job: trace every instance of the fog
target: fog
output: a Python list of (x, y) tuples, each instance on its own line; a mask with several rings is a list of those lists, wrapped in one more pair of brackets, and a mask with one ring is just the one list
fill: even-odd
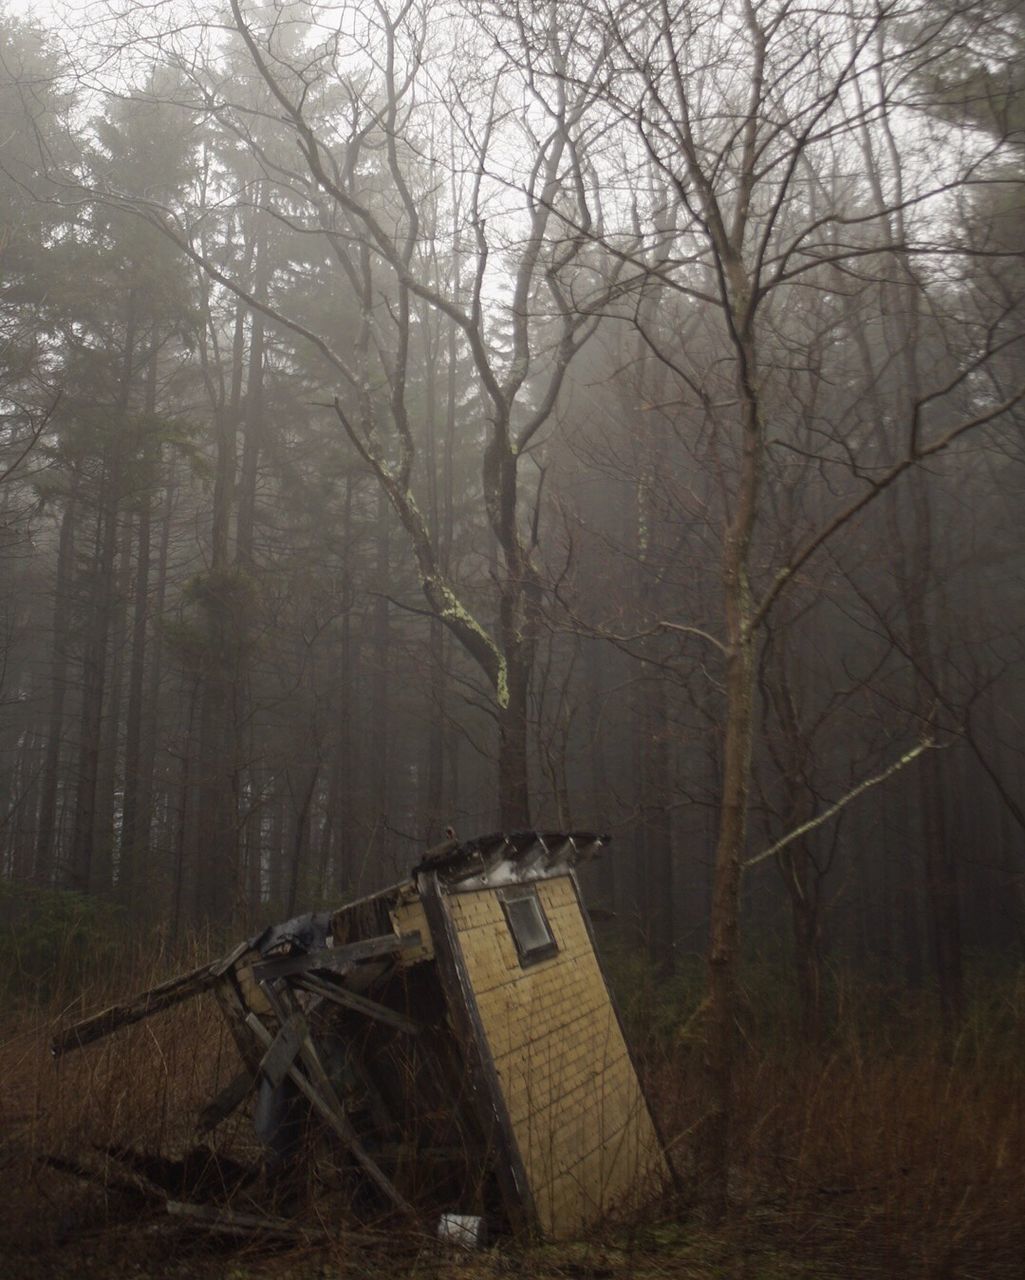
[(6, 881), (109, 899), (178, 937), (199, 924), (243, 926), (370, 890), (401, 876), (451, 826), (459, 837), (524, 828), (610, 832), (614, 843), (584, 885), (665, 975), (711, 948), (713, 1005), (728, 1010), (742, 948), (776, 958), (813, 1026), (827, 969), (845, 966), (894, 988), (927, 986), (956, 1020), (972, 962), (1020, 958), (1025, 939), (1025, 848), (1020, 731), (1023, 704), (1021, 19), (993, 4), (664, 4), (240, 5), (228, 7), (106, 5), (2, 22), (0, 376), (0, 866)]

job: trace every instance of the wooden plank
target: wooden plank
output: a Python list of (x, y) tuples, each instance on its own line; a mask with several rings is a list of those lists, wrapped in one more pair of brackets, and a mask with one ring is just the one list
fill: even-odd
[(246, 1021), (248, 1009), (241, 993), (234, 973), (226, 973), (213, 988), (213, 993), (222, 1011), (243, 1063), (254, 1075), (258, 1072), (260, 1060), (262, 1055), (261, 1048), (254, 1040)]
[(330, 1239), (329, 1233), (321, 1228), (307, 1227), (282, 1218), (245, 1213), (209, 1205), (166, 1200), (166, 1211), (173, 1216), (187, 1218), (200, 1224), (208, 1229), (233, 1234), (249, 1235), (256, 1231), (292, 1238), (314, 1241), (324, 1241)]
[(197, 1132), (201, 1134), (209, 1132), (234, 1112), (246, 1099), (256, 1083), (256, 1075), (247, 1069), (237, 1075), (207, 1104), (200, 1111), (197, 1120)]
[(275, 1089), (280, 1085), (292, 1066), (300, 1050), (305, 1036), (308, 1032), (305, 1021), (301, 1014), (295, 1013), (284, 1021), (277, 1035), (262, 1057), (259, 1070)]
[(40, 1163), (59, 1171), (96, 1183), (106, 1188), (134, 1193), (149, 1199), (160, 1200), (165, 1198), (167, 1191), (143, 1175), (119, 1163), (115, 1165), (109, 1161), (98, 1162), (95, 1157), (83, 1156), (71, 1158), (48, 1154), (38, 1158)]
[(400, 935), (389, 934), (348, 944), (338, 947), (314, 949), (304, 954), (263, 961), (253, 966), (254, 976), (259, 980), (265, 982), (315, 969), (325, 969), (344, 972), (358, 962), (421, 946), (421, 936), (418, 931)]
[[(348, 1056), (348, 1068), (356, 1078), (365, 1096), (367, 1108), (380, 1133), (390, 1133), (398, 1130), (398, 1126), (392, 1118), (382, 1096), (357, 1056)], [(269, 994), (271, 999), (279, 1005), (279, 1014), (284, 1015), (286, 1008), (296, 1008), (292, 992), (295, 987), (299, 987), (312, 997), (313, 1002), (305, 1011), (310, 1014), (324, 1002), (325, 996), (322, 991), (328, 984), (308, 976), (290, 983), (280, 980)], [(344, 1112), (346, 1108), (345, 1102), (339, 1099), (339, 1105)], [(333, 994), (335, 988), (331, 988), (327, 996)], [(346, 991), (347, 996), (356, 994)]]
[(384, 1099), (371, 1074), (366, 1069), (359, 1056), (354, 1054), (349, 1056), (347, 1061), (348, 1067), (357, 1080), (370, 1116), (380, 1135), (396, 1135), (401, 1133), (401, 1127), (393, 1118)]
[[(318, 1078), (316, 1087), (294, 1063), (288, 1071), (289, 1076), (318, 1113), (335, 1133), (372, 1180), (401, 1211), (411, 1217), (415, 1217), (414, 1210), (400, 1194), (363, 1147), (328, 1079), (314, 1049), (310, 1055), (304, 1053), (303, 1060)], [(275, 1038), (254, 1013), (247, 1016), (247, 1024), (264, 1046), (269, 1048)]]
[(339, 1222), (334, 1230), (297, 1222), (291, 1219), (270, 1215), (241, 1212), (213, 1205), (168, 1200), (163, 1195), (165, 1210), (171, 1217), (188, 1219), (211, 1230), (232, 1234), (250, 1235), (257, 1230), (290, 1238), (300, 1237), (310, 1242), (347, 1241), (354, 1248), (367, 1245), (395, 1244), (395, 1233), (370, 1228), (363, 1225), (347, 1229), (345, 1223)]
[(319, 995), (332, 1002), (381, 1022), (399, 1031), (412, 1035), (418, 1035), (422, 1027), (410, 1018), (377, 1002), (310, 974), (305, 974), (295, 978), (295, 985), (313, 994)]
[[(353, 1135), (348, 1145), (370, 1177), (400, 1209), (412, 1213), (412, 1209), (362, 1146), (328, 1075), (309, 1030), (308, 1025), (303, 1018), (302, 1023), (305, 1033), (302, 1039), (301, 1052), (305, 1067), (325, 1100), (335, 1108), (339, 1117)], [(302, 1013), (293, 993), (284, 981), (280, 980), (272, 986), (265, 987), (268, 997), (277, 1009), (279, 1017), (289, 1017), (302, 1019)]]
[(103, 1038), (122, 1027), (135, 1023), (209, 989), (219, 980), (220, 975), (215, 972), (218, 962), (213, 962), (160, 984), (144, 992), (128, 1003), (113, 1005), (57, 1033), (52, 1042), (51, 1051), (54, 1058)]
[(230, 969), (244, 956), (254, 948), (251, 940), (247, 940), (240, 943), (230, 952), (212, 965), (212, 972), (214, 977), (221, 977)]
[(51, 1051), (54, 1058), (103, 1038), (124, 1026), (130, 1025), (212, 988), (252, 946), (248, 940), (240, 943), (227, 955), (155, 986), (137, 996), (126, 1004), (113, 1005), (57, 1033), (51, 1043)]

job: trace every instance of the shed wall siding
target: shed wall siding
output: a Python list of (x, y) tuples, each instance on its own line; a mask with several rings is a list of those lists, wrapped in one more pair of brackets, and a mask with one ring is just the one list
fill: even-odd
[(412, 932), (419, 932), (421, 937), (421, 945), (401, 952), (398, 958), (399, 967), (405, 967), (434, 957), (433, 944), (423, 905), (414, 890), (410, 889), (407, 893), (402, 894), (389, 914), (393, 929), (399, 936)]
[(667, 1174), (665, 1161), (596, 958), (569, 875), (537, 883), (538, 894), (559, 948), (557, 955), (523, 970), (496, 891), (486, 890), (450, 895), (448, 905), (487, 1037), (544, 1232), (552, 1237), (573, 1235), (608, 1212), (623, 1209), (651, 1192)]

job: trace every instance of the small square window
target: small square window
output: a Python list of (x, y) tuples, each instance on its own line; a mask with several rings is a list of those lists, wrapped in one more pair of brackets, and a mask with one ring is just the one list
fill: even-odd
[(557, 954), (558, 947), (534, 887), (524, 886), (501, 891), (500, 898), (510, 932), (516, 945), (521, 967), (526, 967)]

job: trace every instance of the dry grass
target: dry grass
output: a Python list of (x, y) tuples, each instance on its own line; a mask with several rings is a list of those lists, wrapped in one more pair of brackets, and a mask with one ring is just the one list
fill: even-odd
[[(829, 1275), (1022, 1277), (1025, 1270), (1025, 974), (992, 989), (952, 1042), (935, 1026), (933, 1004), (924, 996), (871, 1021), (850, 1011), (829, 1041), (815, 1047), (785, 1046), (776, 1035), (769, 1049), (748, 1041), (739, 1070), (732, 1193), (739, 1214), (730, 1229), (742, 1235), (757, 1225), (780, 1238), (787, 1253), (814, 1250)], [(670, 1052), (649, 1067), (651, 1086), (669, 1133), (683, 1133), (702, 1112), (696, 1053)]]
[[(850, 1014), (829, 1042), (813, 1049), (790, 1048), (779, 1034), (767, 1045), (748, 1040), (739, 1074), (732, 1221), (714, 1230), (702, 1224), (699, 1188), (690, 1180), (677, 1204), (663, 1206), (648, 1222), (578, 1245), (495, 1251), (476, 1256), (447, 1253), (429, 1239), (346, 1230), (332, 1247), (275, 1247), (260, 1241), (217, 1238), (167, 1219), (161, 1205), (118, 1185), (116, 1162), (108, 1186), (48, 1166), (46, 1157), (87, 1160), (102, 1169), (110, 1144), (178, 1156), (191, 1145), (195, 1112), (236, 1069), (235, 1050), (209, 997), (194, 1000), (54, 1064), (48, 1054), (49, 1035), (69, 996), (58, 990), (47, 1007), (9, 1012), (0, 1039), (0, 1178), (0, 1276), (252, 1277), (392, 1276), (683, 1277), (920, 1277), (1008, 1278), (1025, 1275), (1025, 984), (1008, 982), (952, 1045), (944, 1042), (917, 1007), (868, 1031), (864, 1016)], [(652, 1098), (686, 1172), (690, 1136), (701, 1113), (698, 1049), (664, 1040), (641, 1055)], [(71, 1017), (188, 967), (197, 956), (160, 957), (146, 966), (137, 954), (78, 994)], [(219, 1129), (210, 1145), (216, 1156), (250, 1159), (254, 1153), (245, 1116)], [(347, 1222), (344, 1204), (320, 1197), (313, 1186), (299, 1213), (337, 1229)], [(247, 1192), (235, 1192), (233, 1204), (244, 1209)]]

